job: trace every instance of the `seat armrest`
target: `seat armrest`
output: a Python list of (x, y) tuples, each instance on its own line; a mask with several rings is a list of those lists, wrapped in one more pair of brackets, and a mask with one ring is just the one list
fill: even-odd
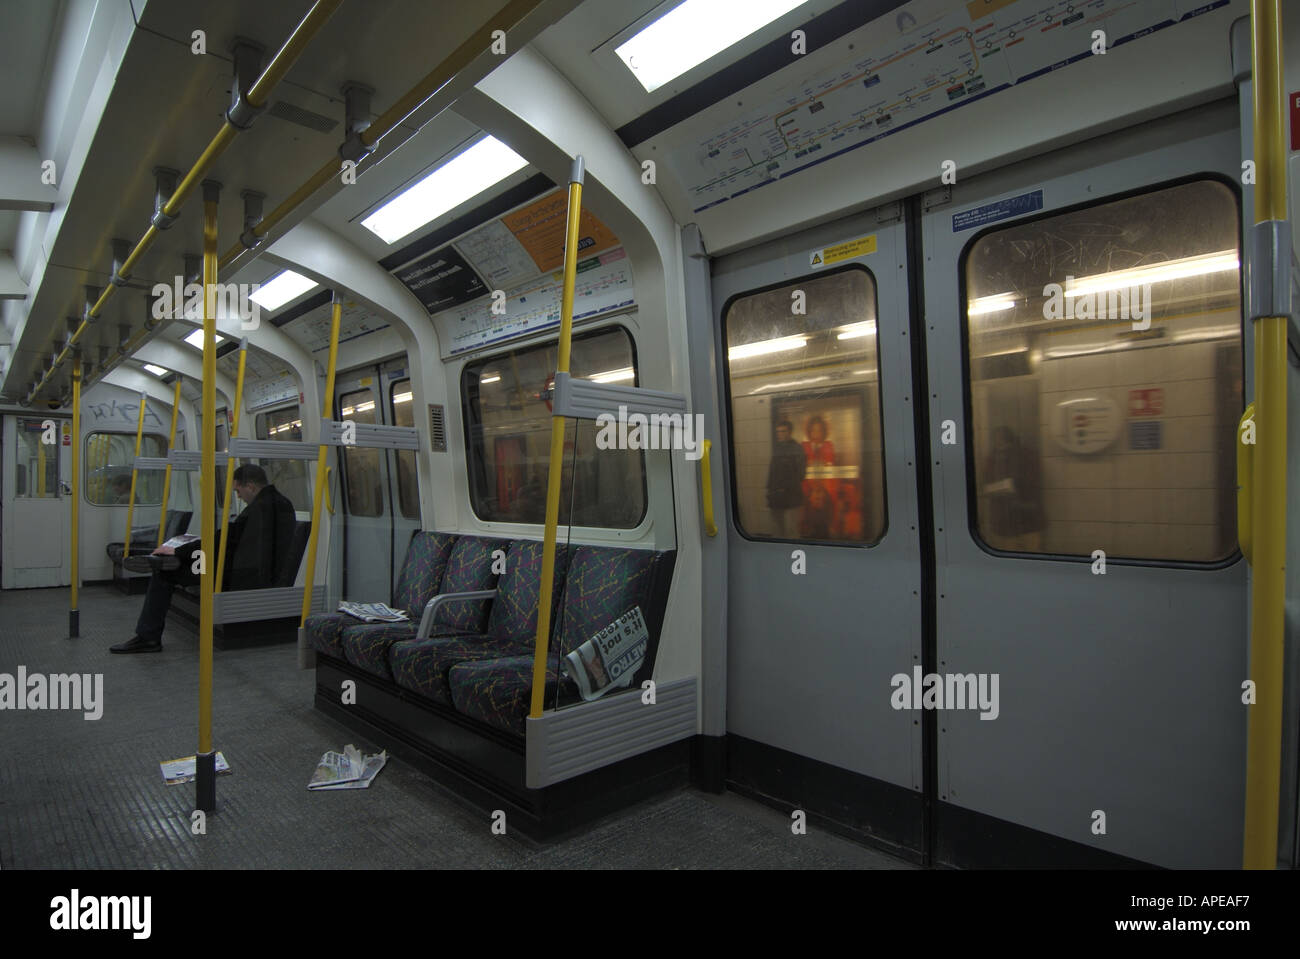
[(416, 637), (421, 639), (429, 637), (436, 612), (439, 606), (452, 601), (493, 599), (497, 594), (497, 589), (488, 590), (470, 591), (436, 595), (425, 605)]

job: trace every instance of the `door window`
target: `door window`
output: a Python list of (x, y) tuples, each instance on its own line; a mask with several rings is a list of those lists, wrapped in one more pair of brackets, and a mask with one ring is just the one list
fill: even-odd
[[(417, 468), (414, 450), (396, 450), (398, 498), (401, 515), (406, 518), (420, 519), (420, 512)], [(393, 424), (397, 426), (414, 427), (413, 401), (410, 378), (390, 384), (390, 410)]]
[[(340, 448), (343, 455), (344, 484), (346, 491), (349, 515), (375, 517), (384, 513), (384, 502), (380, 472), (380, 449), (345, 446)], [(367, 425), (378, 423), (373, 394), (368, 388), (341, 395), (339, 400), (341, 420)]]
[(1090, 555), (1099, 548), (1109, 556), (1192, 562), (1221, 561), (1236, 552), (1234, 438), (1243, 403), (1238, 200), (1234, 190), (1216, 180), (1200, 180), (1157, 189), (985, 232), (968, 245), (961, 262), (965, 291), (965, 343), (968, 368), (972, 527), (976, 537), (994, 549), (1026, 553)]
[(728, 352), (727, 366), (737, 530), (748, 538), (871, 545), (883, 538), (886, 522), (875, 284), (870, 271), (857, 266), (734, 297), (723, 310), (723, 330)]

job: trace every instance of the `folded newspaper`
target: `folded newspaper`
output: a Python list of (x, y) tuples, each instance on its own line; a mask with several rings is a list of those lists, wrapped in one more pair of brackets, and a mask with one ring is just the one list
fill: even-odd
[[(192, 755), (179, 759), (159, 763), (166, 784), (173, 785), (191, 782), (196, 778), (196, 757)], [(230, 774), (230, 769), (222, 753), (218, 752), (215, 758), (216, 773), (221, 774)]]
[(364, 757), (354, 745), (348, 744), (342, 753), (328, 751), (322, 757), (307, 788), (313, 790), (368, 788), (377, 774), (387, 762), (387, 751)]
[(648, 642), (648, 632), (639, 605), (603, 628), (589, 640), (567, 655), (562, 664), (565, 672), (574, 679), (584, 700), (595, 700), (610, 690), (627, 686), (646, 657)]
[(392, 608), (382, 603), (363, 604), (344, 601), (340, 603), (338, 610), (366, 622), (405, 622), (410, 620), (405, 611)]

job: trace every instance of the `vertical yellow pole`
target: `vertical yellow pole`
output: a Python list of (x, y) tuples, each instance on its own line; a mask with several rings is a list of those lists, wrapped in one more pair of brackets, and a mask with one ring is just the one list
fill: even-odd
[[(158, 533), (158, 545), (161, 546), (164, 541), (169, 500), (172, 467), (170, 463), (165, 468)], [(168, 447), (169, 452), (175, 447), (178, 419), (178, 410), (181, 393), (182, 378), (178, 372), (175, 379)]]
[[(566, 418), (559, 414), (553, 414), (545, 521), (543, 561), (541, 576), (530, 716), (535, 719), (541, 716), (544, 697), (554, 574), (554, 566)], [(584, 178), (583, 157), (577, 156), (573, 163), (569, 185), (563, 288), (557, 372), (569, 372), (573, 308), (582, 187)]]
[[(310, 613), (321, 516), (327, 478), (327, 446), (322, 442), (318, 451), (312, 508), (312, 518), (308, 546), (300, 630), (304, 627)], [(321, 428), (323, 434), (327, 420), (331, 420), (341, 314), (342, 296), (336, 289), (333, 293), (333, 300), (326, 383), (322, 401)], [(300, 634), (300, 649), (304, 640)]]
[(79, 508), (81, 488), (80, 481), (80, 417), (82, 366), (80, 356), (74, 355), (72, 367), (72, 434), (70, 471), (71, 475), (70, 531), (71, 547), (71, 568), (69, 626), (71, 638), (77, 638), (79, 634)]
[[(126, 530), (123, 555), (124, 559), (130, 555), (131, 535), (136, 490), (137, 474), (133, 458), (128, 506)], [(140, 395), (139, 412), (136, 440), (134, 450), (134, 457), (140, 457), (142, 444), (142, 434), (147, 401), (145, 392), (141, 391)]]
[[(1282, 724), (1287, 442), (1286, 373), (1287, 317), (1273, 316), (1255, 319), (1255, 410), (1256, 436), (1252, 530), (1252, 624), (1249, 673), (1257, 696), (1248, 713), (1247, 771), (1243, 866), (1250, 869), (1274, 869), (1277, 859)], [(1255, 181), (1255, 223), (1280, 222), (1288, 229), (1283, 107), (1281, 18), (1278, 0), (1252, 0)], [(1284, 264), (1254, 263), (1253, 269), (1287, 271), (1283, 279), (1290, 285), (1290, 258)]]
[[(219, 594), (222, 590), (229, 529), (229, 517), (235, 460), (228, 455), (225, 478), (225, 486), (222, 502), (220, 542), (214, 592)], [(236, 391), (233, 403), (232, 419), (228, 432), (227, 453), (230, 448), (230, 441), (237, 437), (245, 373), (247, 337), (241, 339), (238, 365)]]
[[(217, 214), (220, 184), (204, 180), (203, 269), (204, 302), (200, 509), (201, 513), (201, 549), (210, 557), (214, 541), (215, 399), (216, 362), (215, 347), (215, 285), (217, 281)], [(215, 762), (212, 739), (213, 629), (213, 563), (204, 561), (200, 585), (199, 673), (199, 744), (196, 759), (196, 809), (212, 812), (216, 807)]]

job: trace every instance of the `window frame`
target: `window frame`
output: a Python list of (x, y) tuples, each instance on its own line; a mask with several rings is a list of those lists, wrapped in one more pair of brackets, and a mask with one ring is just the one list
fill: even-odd
[[(120, 436), (128, 438), (133, 445), (135, 436), (133, 432), (105, 429), (100, 429), (85, 433), (81, 439), (82, 446), (81, 453), (82, 458), (81, 467), (82, 499), (85, 505), (96, 508), (126, 508), (133, 504), (100, 503), (91, 500), (89, 496), (90, 484), (88, 474), (90, 459), (88, 450), (91, 439), (99, 435)], [(157, 438), (164, 451), (163, 456), (169, 455), (168, 437), (164, 434), (146, 431), (141, 436)], [(161, 507), (161, 493), (158, 502), (134, 502), (135, 507), (146, 508)], [(147, 455), (142, 451), (142, 456)], [(129, 465), (124, 463), (124, 468)], [(142, 439), (142, 450), (144, 444)]]
[[(718, 330), (724, 395), (729, 469), (728, 481), (731, 503), (731, 519), (734, 530), (744, 541), (756, 543), (787, 543), (857, 549), (874, 549), (884, 542), (890, 528), (887, 440), (884, 421), (885, 373), (881, 357), (879, 282), (874, 271), (864, 263), (851, 262), (843, 266), (811, 272), (733, 294), (725, 301), (719, 314)], [(741, 526), (739, 514), (739, 500), (736, 480), (737, 474), (731, 369), (727, 340), (727, 318), (733, 304), (740, 299), (758, 295), (805, 282), (855, 270), (865, 273), (871, 283), (874, 301), (872, 305), (876, 324), (875, 340), (877, 363), (877, 410), (880, 441), (882, 525), (879, 536), (871, 541), (819, 540), (799, 538), (785, 539), (752, 535)], [(829, 388), (826, 392), (832, 395), (856, 388), (850, 385)]]
[[(985, 237), (1011, 227), (1019, 227), (1188, 184), (1211, 181), (1227, 187), (1236, 201), (1236, 241), (1239, 259), (1238, 294), (1241, 310), (1239, 334), (1242, 367), (1242, 414), (1246, 407), (1246, 313), (1243, 222), (1242, 217), (1243, 192), (1239, 183), (1218, 171), (1204, 171), (1154, 182), (1069, 205), (989, 225), (975, 232), (962, 247), (957, 258), (959, 342), (961, 364), (964, 456), (967, 511), (967, 530), (976, 547), (992, 557), (1027, 560), (1092, 564), (1092, 555), (1004, 550), (989, 545), (978, 531), (978, 497), (975, 473), (973, 413), (966, 263), (976, 244)], [(1234, 550), (1223, 559), (1210, 561), (1155, 559), (1105, 556), (1107, 565), (1211, 571), (1228, 568), (1242, 559), (1238, 535)]]
[[(486, 529), (545, 528), (545, 522), (529, 523), (484, 517), (478, 512), (471, 476), (476, 457), (473, 445), (471, 409), (467, 378), (471, 368), (485, 365), (513, 353), (558, 346), (558, 330), (555, 335), (523, 340), (499, 351), (477, 353), (466, 357), (459, 374), (459, 389), (462, 429), (464, 439), (466, 491), (471, 515)], [(644, 450), (640, 450), (642, 513), (632, 525), (625, 527), (576, 525), (571, 523), (565, 528), (612, 533), (620, 537), (640, 536), (647, 530), (651, 514), (647, 463)], [(641, 374), (635, 333), (625, 323), (616, 322), (572, 332), (571, 343), (618, 331), (624, 335), (630, 350), (632, 368), (634, 373), (633, 386), (641, 386)], [(484, 463), (480, 455), (477, 460)]]
[[(397, 493), (394, 518), (422, 521), (418, 461), (415, 450), (393, 450), (393, 478)], [(410, 453), (415, 486), (414, 514), (408, 514), (402, 493), (401, 472), (402, 453)], [(409, 373), (404, 378), (388, 380), (388, 409), (391, 423), (397, 425), (397, 414), (395, 398), (398, 386), (406, 383), (406, 390), (411, 393), (412, 426), (414, 423), (414, 397), (411, 377)]]
[[(339, 460), (340, 491), (344, 516), (360, 519), (381, 519), (392, 516), (391, 503), (385, 489), (383, 473), (386, 458), (380, 455), (383, 451), (374, 447), (342, 446), (338, 448)], [(352, 455), (372, 451), (375, 455), (376, 474), (374, 490), (378, 495), (376, 500), (379, 510), (375, 513), (357, 513), (352, 511), (350, 465), (353, 461)], [(374, 404), (373, 408), (364, 412), (372, 413), (371, 423), (362, 425), (383, 425), (382, 411), (383, 393), (373, 382), (366, 385), (357, 384), (353, 380), (353, 385), (344, 392), (337, 392), (332, 404), (338, 422), (353, 422), (342, 413), (346, 398), (361, 393), (366, 394)]]

